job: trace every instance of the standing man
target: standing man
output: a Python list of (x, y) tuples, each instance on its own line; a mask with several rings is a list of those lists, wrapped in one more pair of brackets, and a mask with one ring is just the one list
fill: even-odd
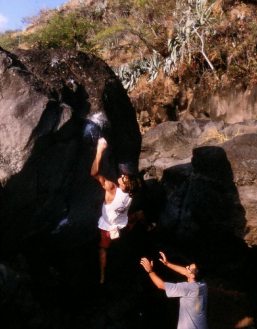
[(160, 289), (165, 290), (167, 297), (180, 297), (180, 302), (179, 317), (177, 329), (208, 329), (206, 313), (207, 305), (207, 286), (205, 282), (199, 280), (199, 271), (196, 264), (191, 264), (185, 267), (173, 264), (167, 261), (167, 259), (164, 253), (160, 252), (161, 257), (159, 260), (170, 269), (186, 277), (188, 281), (177, 283), (164, 282), (153, 270), (153, 261), (149, 261), (146, 257), (141, 259), (140, 263), (148, 274), (153, 283)]

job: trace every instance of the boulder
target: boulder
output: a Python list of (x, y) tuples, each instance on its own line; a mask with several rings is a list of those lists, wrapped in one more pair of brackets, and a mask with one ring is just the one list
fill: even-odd
[[(130, 307), (138, 298), (136, 277), (131, 281), (132, 274), (138, 266), (137, 244), (122, 239), (110, 249), (114, 256), (107, 272), (110, 288), (113, 292), (106, 293), (99, 288), (98, 249), (98, 233), (97, 226), (104, 195), (97, 181), (90, 176), (90, 169), (95, 152), (96, 137), (103, 135), (108, 141), (113, 166), (123, 168), (137, 168), (139, 155), (141, 148), (141, 137), (134, 110), (122, 85), (108, 66), (97, 57), (79, 52), (66, 50), (17, 51), (15, 55), (0, 48), (0, 78), (1, 86), (0, 109), (0, 204), (0, 235), (1, 249), (0, 282), (1, 306), (5, 315), (2, 319), (3, 325), (9, 328), (52, 328), (61, 327), (66, 328), (77, 327), (97, 328), (99, 323), (105, 324), (110, 312), (112, 312), (112, 322), (117, 322), (124, 310), (118, 303), (113, 311), (113, 301), (121, 292), (126, 311), (130, 313)], [(123, 270), (117, 271), (116, 267), (121, 265)], [(130, 284), (123, 285), (130, 280)]]
[(255, 215), (257, 203), (255, 202), (257, 169), (256, 163), (257, 149), (257, 123), (253, 121), (232, 125), (205, 120), (193, 120), (181, 122), (166, 122), (147, 132), (143, 137), (142, 150), (140, 158), (140, 169), (146, 171), (146, 178), (156, 178), (160, 180), (166, 190), (168, 200), (161, 221), (164, 226), (176, 231), (179, 237), (183, 238), (201, 234), (206, 237), (212, 236), (216, 238), (231, 235), (243, 240), (250, 246), (257, 246), (257, 224)]
[(96, 241), (97, 224), (102, 198), (98, 184), (89, 175), (96, 140), (83, 137), (88, 123), (93, 123), (107, 139), (113, 154), (114, 163), (121, 164), (129, 163), (137, 167), (141, 143), (141, 137), (132, 105), (122, 85), (108, 66), (97, 57), (80, 52), (65, 50), (41, 50), (19, 51), (14, 55), (0, 48), (1, 91), (0, 108), (0, 118), (1, 122), (0, 139), (1, 221), (2, 250), (8, 252), (23, 248), (27, 249), (49, 248), (54, 240), (60, 248), (69, 248), (89, 242)]
[(198, 97), (199, 91), (195, 95), (190, 105), (188, 112), (196, 118), (204, 117), (208, 117), (212, 120), (223, 120), (224, 122), (232, 124), (255, 119), (257, 111), (257, 89), (255, 85), (246, 87), (239, 84), (232, 87), (232, 86), (225, 88), (219, 90), (214, 93), (210, 93), (202, 97)]

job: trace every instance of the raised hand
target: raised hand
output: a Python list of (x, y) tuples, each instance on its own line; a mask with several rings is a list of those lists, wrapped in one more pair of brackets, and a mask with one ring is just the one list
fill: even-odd
[(159, 253), (161, 257), (160, 259), (159, 257), (159, 261), (160, 261), (165, 265), (167, 265), (167, 260), (166, 255), (162, 252), (160, 251)]
[(143, 267), (145, 270), (145, 271), (149, 273), (153, 271), (153, 261), (150, 261), (146, 258), (141, 258), (140, 263)]

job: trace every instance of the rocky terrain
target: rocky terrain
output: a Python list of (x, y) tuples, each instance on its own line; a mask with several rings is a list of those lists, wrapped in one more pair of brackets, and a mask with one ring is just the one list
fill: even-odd
[[(218, 0), (211, 2), (202, 1), (202, 5), (197, 9), (196, 2), (181, 1), (146, 0), (142, 1), (104, 0), (70, 0), (55, 10), (43, 11), (37, 16), (29, 19), (27, 30), (0, 36), (0, 46), (10, 49), (57, 48), (62, 45), (68, 48), (94, 52), (112, 67), (119, 76), (127, 89), (136, 112), (142, 133), (166, 120), (202, 119), (221, 120), (228, 123), (235, 123), (256, 118), (256, 1), (244, 1)], [(189, 30), (195, 20), (194, 26), (198, 26), (198, 33), (203, 37), (202, 41), (191, 31), (186, 38), (188, 42), (183, 44), (175, 43), (183, 38), (183, 31), (187, 23)], [(185, 49), (184, 53), (177, 52), (173, 70), (165, 71), (165, 64), (172, 62), (172, 51), (181, 48)], [(189, 10), (191, 15), (188, 22), (183, 14)], [(175, 47), (170, 49), (170, 42)]]
[[(162, 0), (158, 2), (158, 10), (153, 11), (156, 0), (148, 1), (149, 6), (124, 6), (121, 1), (83, 1), (71, 0), (56, 11), (44, 12), (32, 22), (26, 33), (32, 34), (56, 17), (64, 21), (65, 16), (89, 19), (90, 24), (95, 22), (87, 36), (89, 43), (97, 36), (98, 55), (77, 50), (85, 40), (72, 40), (72, 48), (61, 49), (31, 42), (27, 39), (11, 52), (0, 48), (0, 290), (1, 321), (5, 329), (80, 329), (132, 329), (176, 328), (178, 307), (177, 300), (167, 300), (163, 293), (153, 287), (139, 265), (140, 256), (150, 256), (154, 261), (156, 270), (167, 280), (181, 280), (165, 270), (158, 261), (158, 250), (165, 251), (169, 259), (180, 264), (196, 261), (201, 265), (209, 288), (209, 302), (208, 315), (210, 329), (255, 328), (257, 315), (257, 246), (256, 193), (257, 185), (256, 58), (256, 1), (214, 1), (212, 22), (216, 33), (206, 33), (205, 50), (215, 70), (210, 69), (198, 48), (192, 55), (191, 62), (182, 62), (172, 74), (165, 74), (160, 66), (154, 79), (149, 79), (149, 71), (137, 77), (135, 85), (126, 91), (115, 72), (125, 64), (152, 57), (152, 50), (157, 49), (163, 60), (168, 57), (167, 38), (176, 35), (169, 14), (163, 18), (162, 12), (170, 13), (171, 8)], [(132, 231), (126, 232), (110, 247), (106, 285), (99, 285), (97, 222), (103, 196), (100, 187), (88, 174), (95, 149), (95, 140), (86, 135), (88, 120), (96, 122), (107, 139), (117, 164), (132, 161), (139, 168), (144, 181), (143, 189), (135, 198), (133, 207), (144, 210), (147, 223), (137, 223)], [(136, 21), (141, 34), (126, 29)]]
[[(177, 301), (167, 301), (164, 295), (153, 287), (139, 265), (140, 256), (149, 256), (155, 260), (156, 270), (169, 280), (179, 279), (166, 272), (158, 263), (158, 250), (164, 250), (172, 261), (184, 264), (195, 259), (202, 265), (210, 289), (209, 304), (210, 327), (215, 329), (242, 328), (252, 325), (256, 310), (256, 217), (256, 121), (233, 124), (203, 120), (186, 120), (179, 122), (164, 122), (143, 135), (142, 145), (135, 113), (127, 95), (121, 84), (107, 65), (96, 57), (73, 51), (19, 51), (14, 55), (1, 49), (1, 98), (0, 102), (1, 132), (0, 146), (1, 170), (1, 259), (0, 274), (1, 307), (4, 311), (3, 322), (6, 328), (92, 328), (148, 328), (176, 326)], [(133, 230), (124, 234), (110, 249), (106, 283), (103, 287), (98, 284), (97, 223), (103, 196), (97, 183), (89, 176), (89, 168), (94, 152), (94, 140), (83, 137), (85, 121), (97, 114), (105, 118), (102, 128), (108, 139), (118, 163), (133, 160), (144, 176), (145, 184), (141, 194), (136, 197), (134, 206), (144, 210), (148, 224), (138, 223)], [(155, 228), (149, 231), (152, 222), (156, 223)]]

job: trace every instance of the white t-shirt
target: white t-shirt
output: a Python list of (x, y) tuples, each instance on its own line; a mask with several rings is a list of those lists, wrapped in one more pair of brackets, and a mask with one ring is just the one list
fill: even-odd
[(101, 229), (112, 232), (111, 238), (119, 237), (114, 234), (117, 234), (118, 230), (123, 228), (127, 225), (128, 221), (128, 210), (132, 200), (128, 193), (124, 193), (121, 189), (117, 187), (116, 190), (115, 196), (112, 202), (108, 204), (103, 203), (102, 210), (102, 214), (98, 222), (98, 227)]
[(207, 308), (207, 286), (205, 282), (191, 282), (171, 283), (165, 282), (165, 290), (167, 297), (180, 297), (180, 302), (179, 317), (177, 329), (208, 329), (207, 322), (206, 314)]

